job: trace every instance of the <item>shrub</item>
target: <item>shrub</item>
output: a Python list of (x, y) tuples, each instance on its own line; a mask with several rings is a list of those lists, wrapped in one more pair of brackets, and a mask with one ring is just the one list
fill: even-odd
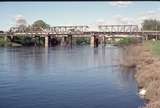
[(89, 44), (90, 42), (88, 38), (80, 38), (76, 40), (76, 44), (80, 45), (85, 44)]
[(19, 44), (23, 44), (21, 45), (27, 46), (34, 45), (35, 42), (37, 45), (43, 45), (44, 43), (43, 44), (43, 40), (41, 37), (39, 42), (39, 38), (37, 37), (34, 38), (34, 39), (30, 37), (18, 36), (16, 38), (15, 36), (14, 42), (18, 43)]
[(0, 46), (4, 46), (7, 45), (8, 41), (3, 38), (5, 37), (0, 37)]
[(128, 37), (120, 39), (120, 41), (118, 41), (118, 44), (123, 45), (128, 45), (132, 43), (133, 43), (133, 39), (131, 38)]

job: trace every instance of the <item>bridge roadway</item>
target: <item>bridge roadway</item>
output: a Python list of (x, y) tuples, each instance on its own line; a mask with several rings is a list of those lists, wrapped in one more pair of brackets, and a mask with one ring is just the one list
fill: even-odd
[(105, 25), (99, 25), (94, 27), (97, 27), (96, 30), (92, 30), (94, 29), (90, 26), (85, 25), (69, 26), (54, 26), (46, 29), (34, 27), (28, 28), (30, 29), (29, 31), (31, 32), (26, 32), (26, 28), (20, 27), (11, 27), (9, 31), (8, 31), (6, 35), (10, 35), (14, 36), (18, 35), (25, 36), (32, 36), (34, 37), (36, 35), (43, 37), (50, 35), (51, 36), (55, 36), (59, 37), (67, 35), (67, 36), (70, 35), (77, 37), (86, 37), (95, 35), (98, 36), (104, 35), (112, 37), (112, 36), (115, 37), (115, 35), (124, 35), (133, 36), (131, 35), (138, 36), (146, 36), (144, 37), (151, 35), (160, 35), (160, 31), (141, 31), (138, 27), (138, 25), (109, 25), (103, 24)]
[(0, 36), (8, 36), (6, 35), (10, 36), (8, 35), (17, 36), (15, 35), (27, 36), (42, 35), (42, 37), (48, 35), (114, 35), (112, 36), (117, 35), (142, 35), (140, 36), (149, 35), (160, 35), (160, 31), (148, 31), (132, 32), (112, 32), (96, 31), (87, 31), (85, 32), (71, 32), (73, 33), (64, 32), (60, 33), (62, 32), (47, 32), (49, 33), (45, 32), (17, 32), (11, 33), (7, 32), (3, 33), (0, 33)]

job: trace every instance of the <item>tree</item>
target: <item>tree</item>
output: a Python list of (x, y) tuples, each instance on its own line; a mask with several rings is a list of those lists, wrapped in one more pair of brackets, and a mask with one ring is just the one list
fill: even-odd
[(35, 21), (32, 25), (32, 27), (41, 28), (45, 29), (51, 27), (49, 25), (42, 20), (39, 20)]
[(155, 19), (147, 19), (143, 21), (142, 26), (142, 30), (160, 30), (160, 21)]
[(32, 31), (31, 26), (32, 25), (28, 25), (26, 28), (26, 32), (31, 32)]

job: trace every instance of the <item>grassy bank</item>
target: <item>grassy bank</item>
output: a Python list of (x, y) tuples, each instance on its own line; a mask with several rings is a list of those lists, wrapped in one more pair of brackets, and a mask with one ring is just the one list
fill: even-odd
[(130, 37), (124, 37), (119, 40), (120, 41), (115, 42), (115, 45), (122, 46), (131, 45), (132, 44), (139, 43), (140, 39), (138, 39)]
[(120, 39), (117, 43), (119, 45), (128, 45), (132, 43), (134, 43), (134, 39), (128, 37)]
[(153, 55), (157, 57), (160, 57), (160, 41), (154, 41), (156, 42), (152, 41), (148, 41), (147, 43), (146, 41), (146, 45), (150, 46), (150, 48), (152, 52)]
[[(148, 100), (150, 102), (146, 104), (145, 108), (160, 108), (160, 57), (160, 41), (154, 41), (156, 42), (151, 41), (147, 41), (142, 44), (129, 46), (127, 47), (125, 52), (128, 52), (127, 59), (125, 63), (129, 65), (131, 65), (135, 64), (136, 66), (136, 72), (135, 77), (137, 81), (139, 88), (143, 88), (146, 90), (146, 94), (144, 97), (144, 99)], [(130, 62), (127, 63), (127, 60)]]

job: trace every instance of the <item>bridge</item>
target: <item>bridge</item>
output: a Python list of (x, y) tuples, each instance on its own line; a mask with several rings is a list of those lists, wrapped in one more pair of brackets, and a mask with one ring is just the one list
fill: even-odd
[(46, 29), (38, 28), (30, 28), (28, 31), (26, 28), (22, 27), (11, 27), (10, 30), (4, 33), (0, 33), (0, 36), (8, 36), (12, 37), (17, 36), (23, 36), (36, 37), (34, 36), (44, 37), (45, 39), (45, 45), (47, 48), (48, 44), (48, 38), (51, 37), (60, 37), (62, 38), (62, 42), (65, 42), (66, 38), (70, 38), (71, 41), (72, 39), (72, 37), (90, 37), (91, 43), (91, 45), (94, 45), (97, 39), (98, 41), (99, 37), (101, 41), (105, 41), (106, 38), (112, 38), (129, 37), (135, 37), (148, 39), (150, 37), (154, 37), (157, 39), (159, 39), (160, 33), (160, 31), (141, 31), (138, 27), (138, 25), (99, 25), (96, 30), (92, 30), (89, 26), (85, 25), (79, 25), (77, 26), (54, 26)]

